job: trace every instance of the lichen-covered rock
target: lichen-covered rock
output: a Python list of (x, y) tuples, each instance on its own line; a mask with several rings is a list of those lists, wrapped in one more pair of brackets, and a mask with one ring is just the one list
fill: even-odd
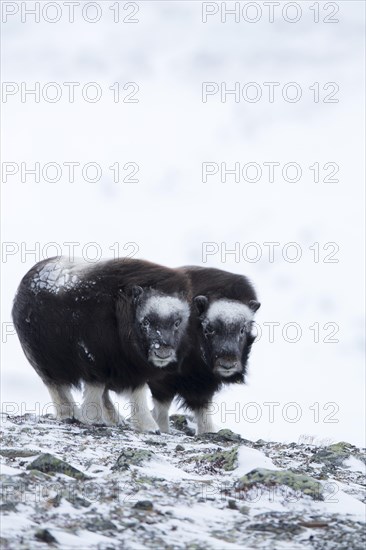
[(176, 414), (170, 416), (170, 421), (175, 429), (183, 432), (187, 435), (193, 436), (195, 432), (194, 431), (193, 429), (188, 426), (188, 422), (185, 415)]
[(231, 471), (235, 469), (237, 465), (238, 455), (238, 445), (232, 449), (228, 451), (224, 450), (219, 450), (212, 453), (203, 454), (198, 457), (191, 457), (204, 466), (206, 463), (215, 469), (222, 469), (226, 471)]
[(346, 442), (338, 442), (338, 443), (330, 445), (322, 449), (320, 449), (314, 454), (312, 458), (312, 462), (322, 463), (327, 466), (334, 467), (341, 467), (346, 459), (350, 457), (352, 450), (356, 448), (350, 444)]
[(20, 449), (6, 448), (2, 448), (4, 449), (0, 449), (0, 455), (7, 458), (25, 458), (38, 455), (39, 451), (27, 449)]
[(112, 468), (112, 470), (128, 470), (132, 464), (132, 466), (141, 466), (145, 462), (149, 460), (154, 457), (154, 452), (144, 449), (134, 449), (130, 447), (123, 450), (121, 454), (119, 455), (115, 464)]
[(244, 441), (240, 435), (236, 433), (229, 429), (222, 429), (215, 433), (209, 433), (201, 434), (198, 436), (200, 439), (204, 439), (210, 441), (220, 443), (230, 442), (231, 443), (235, 442), (236, 443), (243, 443)]
[(248, 490), (255, 486), (263, 485), (267, 487), (278, 485), (284, 485), (295, 491), (300, 491), (305, 495), (309, 496), (315, 500), (322, 500), (322, 487), (320, 483), (308, 476), (300, 474), (297, 474), (287, 470), (271, 470), (263, 468), (258, 468), (251, 471), (241, 478), (236, 484), (236, 488), (238, 491), (243, 490)]
[(90, 478), (85, 474), (72, 466), (66, 462), (48, 453), (42, 454), (36, 459), (27, 466), (27, 470), (38, 470), (44, 473), (60, 473), (79, 480), (86, 480)]

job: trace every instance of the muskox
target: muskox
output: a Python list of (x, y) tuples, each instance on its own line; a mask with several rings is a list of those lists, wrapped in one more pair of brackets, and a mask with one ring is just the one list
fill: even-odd
[[(189, 317), (190, 284), (188, 275), (183, 272), (140, 260), (124, 258), (94, 263), (73, 263), (64, 258), (52, 258), (37, 263), (22, 279), (15, 298), (12, 312), (14, 324), (26, 357), (47, 386), (59, 418), (74, 417), (86, 423), (114, 424), (122, 421), (110, 399), (109, 390), (117, 392), (129, 392), (131, 396), (133, 426), (143, 431), (157, 431), (158, 427), (148, 408), (145, 396), (146, 380), (153, 380), (165, 370), (173, 371), (178, 367), (187, 348), (186, 333)], [(84, 386), (83, 402), (80, 411), (74, 404), (71, 388), (80, 388), (82, 382)]]
[(182, 273), (189, 275), (191, 281), (193, 300), (195, 306), (192, 312), (188, 331), (190, 343), (189, 353), (185, 356), (178, 372), (165, 372), (161, 378), (149, 381), (154, 403), (153, 415), (159, 426), (161, 431), (169, 432), (168, 411), (173, 398), (177, 395), (185, 406), (194, 411), (197, 424), (197, 433), (213, 432), (215, 430), (212, 420), (212, 397), (224, 384), (243, 383), (245, 379), (249, 354), (255, 338), (253, 334), (253, 316), (260, 306), (253, 286), (246, 277), (216, 269), (192, 266), (181, 268)]

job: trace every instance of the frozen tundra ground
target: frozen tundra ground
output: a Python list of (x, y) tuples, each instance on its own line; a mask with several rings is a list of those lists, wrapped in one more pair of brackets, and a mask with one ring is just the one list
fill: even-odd
[(309, 444), (249, 441), (228, 430), (197, 437), (193, 436), (192, 423), (183, 415), (171, 416), (171, 434), (140, 434), (127, 427), (113, 428), (101, 426), (90, 427), (76, 423), (57, 422), (51, 415), (40, 417), (26, 416), (2, 417), (1, 474), (2, 491), (1, 512), (1, 545), (3, 549), (111, 549), (221, 549), (272, 549), (358, 550), (365, 547), (365, 458), (361, 450), (345, 442), (320, 447)]

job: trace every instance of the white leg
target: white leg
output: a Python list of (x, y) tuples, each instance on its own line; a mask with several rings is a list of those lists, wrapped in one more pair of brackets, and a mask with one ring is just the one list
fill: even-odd
[(47, 387), (56, 410), (56, 418), (59, 420), (74, 418), (76, 411), (76, 405), (75, 403), (69, 387), (64, 385), (56, 386), (47, 386)]
[(134, 390), (129, 393), (131, 408), (131, 424), (134, 429), (144, 432), (159, 432), (159, 427), (150, 412), (147, 401), (147, 384)]
[(218, 431), (213, 422), (212, 417), (212, 406), (210, 402), (206, 407), (201, 408), (194, 411), (197, 424), (197, 435), (205, 433), (214, 433)]
[(81, 407), (79, 419), (82, 423), (89, 424), (104, 424), (105, 420), (103, 412), (104, 410), (103, 399), (104, 385), (99, 385), (95, 384), (85, 383), (84, 386), (83, 398), (83, 402)]
[(118, 412), (115, 407), (110, 397), (109, 392), (107, 388), (105, 388), (102, 395), (102, 400), (104, 409), (103, 411), (103, 415), (108, 425), (125, 425), (124, 419), (122, 417)]
[(155, 420), (158, 424), (161, 432), (165, 433), (169, 433), (169, 410), (172, 400), (164, 402), (161, 402), (153, 398), (153, 402), (154, 406), (152, 411), (152, 415)]

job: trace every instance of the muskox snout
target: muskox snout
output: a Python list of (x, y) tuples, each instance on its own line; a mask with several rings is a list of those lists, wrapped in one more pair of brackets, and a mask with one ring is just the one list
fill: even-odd
[(174, 350), (171, 348), (167, 346), (160, 346), (157, 348), (153, 347), (153, 351), (154, 355), (160, 359), (170, 359), (174, 354)]
[(230, 358), (226, 358), (220, 357), (215, 362), (215, 371), (221, 376), (225, 377), (230, 376), (241, 371), (241, 364), (239, 360), (234, 357)]
[(233, 368), (237, 368), (239, 364), (239, 362), (235, 360), (231, 361), (223, 360), (219, 360), (218, 363), (217, 363), (220, 368), (227, 370), (229, 370)]
[(176, 354), (175, 349), (171, 347), (166, 345), (155, 344), (150, 351), (150, 359), (156, 367), (164, 367), (173, 362), (176, 361)]

